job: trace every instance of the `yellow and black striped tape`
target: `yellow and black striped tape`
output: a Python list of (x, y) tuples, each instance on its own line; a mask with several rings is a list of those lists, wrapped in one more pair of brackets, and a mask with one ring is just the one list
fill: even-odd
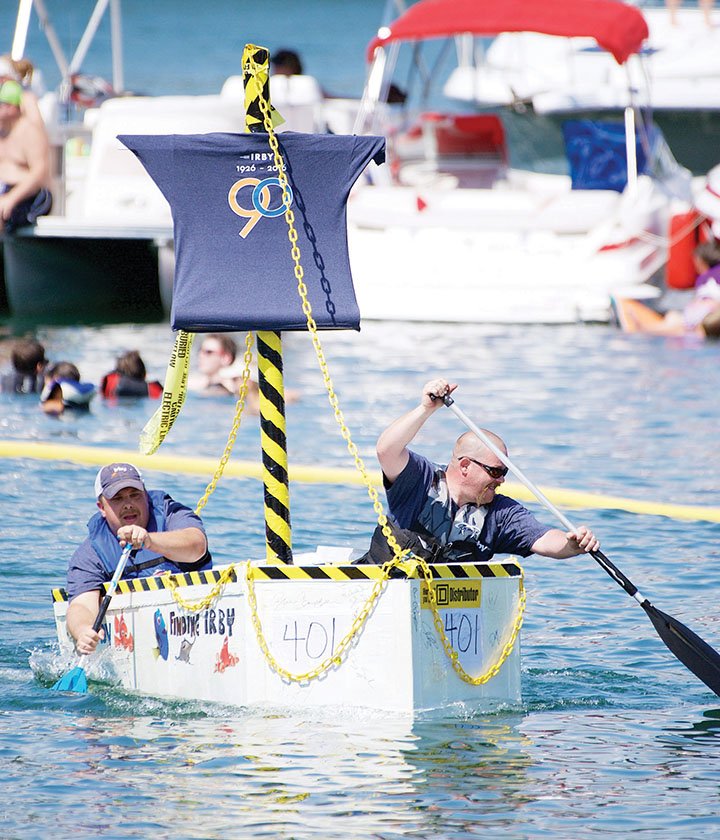
[[(378, 565), (357, 565), (337, 566), (333, 565), (301, 566), (284, 565), (280, 566), (251, 566), (251, 575), (254, 581), (299, 580), (326, 580), (341, 581), (376, 580), (383, 577), (382, 567)], [(521, 569), (513, 560), (501, 563), (473, 564), (435, 564), (430, 566), (434, 579), (455, 580), (517, 577), (521, 576)], [(123, 594), (165, 590), (171, 586), (165, 577), (158, 576), (120, 580), (116, 591)], [(214, 569), (209, 571), (180, 574), (172, 576), (172, 586), (185, 587), (199, 585), (213, 585), (219, 582), (223, 569)], [(64, 588), (52, 589), (53, 602), (67, 601), (67, 594)], [(423, 577), (417, 567), (408, 577), (415, 578)], [(237, 581), (237, 570), (228, 578), (231, 583)]]

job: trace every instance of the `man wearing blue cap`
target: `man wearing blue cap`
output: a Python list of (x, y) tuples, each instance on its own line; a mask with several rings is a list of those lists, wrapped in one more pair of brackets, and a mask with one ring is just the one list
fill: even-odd
[(45, 130), (21, 113), (22, 89), (17, 81), (7, 80), (0, 85), (0, 229), (9, 232), (22, 225), (34, 223), (37, 217), (49, 212), (52, 202), (50, 190), (50, 154), (48, 138)]
[(69, 560), (67, 587), (68, 596), (67, 627), (74, 639), (79, 653), (88, 654), (94, 650), (102, 636), (92, 629), (99, 607), (102, 586), (112, 578), (125, 545), (130, 544), (134, 549), (123, 575), (124, 579), (150, 576), (166, 572), (179, 573), (212, 568), (212, 562), (202, 521), (193, 511), (175, 501), (163, 491), (147, 490), (138, 468), (129, 463), (113, 463), (102, 468), (96, 476), (95, 489), (98, 510), (88, 522), (89, 535)]

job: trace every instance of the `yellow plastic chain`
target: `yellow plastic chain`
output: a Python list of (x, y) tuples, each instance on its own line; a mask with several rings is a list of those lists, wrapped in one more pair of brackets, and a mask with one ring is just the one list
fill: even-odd
[[(408, 553), (401, 550), (390, 530), (376, 490), (368, 474), (363, 461), (346, 425), (332, 382), (304, 281), (304, 273), (301, 263), (293, 212), (290, 205), (291, 198), (282, 158), (272, 123), (270, 108), (262, 96), (258, 100), (283, 195), (285, 214), (298, 292), (331, 406), (340, 429), (356, 467), (362, 476), (383, 533), (394, 555), (382, 568), (383, 575), (376, 583), (367, 602), (357, 615), (347, 635), (338, 645), (337, 652), (305, 675), (292, 675), (280, 666), (269, 651), (257, 611), (257, 603), (249, 576), (248, 589), (253, 623), (259, 643), (269, 664), (286, 679), (306, 681), (320, 675), (334, 664), (338, 664), (355, 636), (359, 633), (388, 579), (392, 569), (400, 564)], [(432, 573), (429, 566), (423, 559), (410, 555), (417, 561), (428, 584), (429, 600), (435, 626), (453, 668), (464, 681), (477, 685), (486, 682), (497, 673), (512, 649), (521, 628), (525, 603), (525, 593), (522, 575), (520, 579), (520, 602), (518, 612), (510, 638), (504, 647), (499, 660), (482, 677), (472, 678), (463, 668), (444, 631), (433, 588), (430, 584)], [(257, 72), (259, 68), (253, 61), (250, 68), (251, 73)]]
[(458, 652), (453, 648), (445, 633), (438, 607), (434, 589), (432, 572), (426, 561), (422, 558), (417, 558), (428, 589), (428, 596), (435, 626), (446, 654), (450, 660), (452, 667), (464, 682), (474, 685), (481, 685), (487, 682), (496, 675), (512, 651), (523, 622), (526, 600), (526, 593), (524, 585), (524, 570), (520, 567), (521, 573), (519, 579), (519, 598), (518, 609), (510, 636), (505, 644), (497, 661), (481, 676), (474, 678), (469, 675), (460, 664)]
[(242, 374), (242, 379), (238, 393), (238, 399), (236, 403), (234, 419), (222, 457), (212, 479), (198, 503), (194, 512), (199, 515), (207, 503), (210, 495), (214, 492), (232, 452), (240, 425), (248, 388), (252, 358), (253, 335), (249, 331), (245, 340), (244, 366)]
[[(301, 674), (294, 674), (279, 664), (268, 647), (258, 611), (251, 563), (246, 564), (246, 578), (251, 619), (258, 643), (269, 666), (283, 678), (291, 682), (306, 683), (323, 675), (328, 669), (341, 665), (354, 639), (360, 632), (373, 609), (388, 580), (391, 569), (398, 564), (396, 558), (392, 558), (382, 568), (383, 575), (375, 583), (368, 599), (356, 616), (349, 630), (339, 643), (332, 654), (311, 670)], [(459, 661), (459, 654), (452, 646), (446, 635), (438, 608), (432, 580), (432, 571), (424, 559), (411, 555), (412, 559), (417, 560), (428, 587), (428, 594), (434, 625), (439, 636), (444, 650), (454, 670), (463, 681), (476, 686), (484, 684), (497, 675), (513, 648), (522, 625), (526, 599), (522, 568), (519, 580), (519, 598), (518, 609), (511, 633), (498, 658), (483, 675), (473, 677), (467, 673)]]
[(196, 602), (188, 602), (179, 594), (176, 576), (168, 572), (161, 576), (170, 590), (176, 603), (185, 610), (191, 612), (197, 612), (203, 609), (209, 608), (214, 601), (219, 597), (226, 584), (235, 578), (235, 572), (236, 564), (230, 564), (221, 574), (219, 579), (207, 595)]
[[(253, 334), (248, 332), (245, 341), (244, 366), (235, 409), (234, 419), (222, 457), (212, 479), (194, 510), (198, 516), (207, 503), (209, 496), (213, 493), (229, 459), (239, 430), (246, 397), (252, 359)], [(218, 598), (227, 581), (232, 577), (236, 564), (231, 564), (221, 575), (220, 580), (206, 596), (196, 602), (190, 602), (184, 599), (180, 593), (174, 576), (168, 572), (162, 576), (172, 594), (175, 601), (180, 607), (188, 611), (195, 612), (208, 607)]]

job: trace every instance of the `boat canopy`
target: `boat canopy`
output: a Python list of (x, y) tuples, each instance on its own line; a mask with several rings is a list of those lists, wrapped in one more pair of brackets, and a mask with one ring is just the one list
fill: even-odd
[(368, 46), (368, 60), (372, 62), (376, 49), (393, 42), (414, 41), (465, 34), (489, 37), (505, 32), (529, 32), (568, 37), (593, 37), (601, 48), (611, 53), (619, 64), (624, 63), (631, 55), (640, 51), (643, 42), (649, 35), (647, 24), (639, 9), (613, 0), (514, 0), (420, 0), (387, 27), (382, 27)]

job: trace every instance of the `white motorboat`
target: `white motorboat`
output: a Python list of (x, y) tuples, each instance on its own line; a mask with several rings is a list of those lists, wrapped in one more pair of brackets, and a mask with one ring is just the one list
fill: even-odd
[[(633, 108), (626, 109), (619, 139), (610, 136), (617, 128), (602, 124), (597, 127), (599, 138), (592, 144), (567, 146), (575, 158), (571, 175), (536, 171), (544, 152), (530, 134), (521, 156), (527, 163), (521, 170), (513, 146), (518, 140), (511, 110), (465, 114), (441, 109), (432, 87), (447, 82), (442, 59), (451, 53), (462, 61), (479, 41), (508, 32), (540, 32), (562, 43), (581, 35), (613, 53), (620, 64), (641, 51), (648, 31), (638, 9), (611, 0), (538, 2), (534, 0), (463, 2), (437, 0), (416, 3), (380, 32), (368, 49), (371, 63), (356, 131), (387, 134), (390, 166), (376, 169), (372, 184), (356, 190), (348, 206), (351, 261), (359, 305), (365, 319), (559, 323), (610, 320), (612, 295), (625, 288), (635, 297), (653, 297), (658, 293), (654, 281), (667, 261), (669, 220), (690, 200), (690, 175), (676, 164), (658, 132)], [(409, 47), (408, 100), (401, 106), (387, 105), (387, 91)], [(625, 171), (620, 182), (593, 180), (591, 174), (609, 165), (612, 142), (619, 143), (618, 168)], [(416, 82), (421, 89), (417, 109), (409, 107)]]
[(655, 122), (661, 129), (676, 159), (696, 174), (703, 174), (720, 160), (720, 16), (714, 9), (706, 12), (696, 6), (678, 8), (674, 15), (665, 7), (642, 7), (641, 11), (648, 27), (648, 35), (641, 48), (621, 66), (607, 50), (600, 50), (592, 37), (561, 39), (536, 32), (503, 32), (484, 49), (465, 50), (458, 66), (445, 83), (445, 92), (450, 98), (482, 105), (507, 105), (560, 121), (572, 115), (597, 116), (601, 114), (620, 114), (629, 104), (650, 109)]
[[(39, 103), (50, 137), (55, 165), (52, 212), (2, 242), (4, 276), (9, 309), (13, 317), (50, 320), (160, 320), (170, 311), (174, 265), (172, 219), (167, 201), (132, 153), (117, 140), (118, 133), (155, 134), (186, 134), (245, 131), (245, 115), (242, 76), (230, 76), (217, 95), (136, 96), (125, 92), (120, 30), (121, 1), (97, 0), (73, 56), (65, 55), (43, 0), (20, 0), (12, 54), (22, 56), (33, 9), (51, 46), (62, 79), (58, 89), (44, 95)], [(270, 79), (272, 101), (277, 103), (285, 122), (278, 130), (314, 132), (325, 131), (321, 88), (312, 76), (280, 76)], [(109, 8), (111, 16), (113, 80), (104, 85), (81, 74), (83, 62), (101, 20)], [(89, 95), (95, 87), (96, 101)]]

